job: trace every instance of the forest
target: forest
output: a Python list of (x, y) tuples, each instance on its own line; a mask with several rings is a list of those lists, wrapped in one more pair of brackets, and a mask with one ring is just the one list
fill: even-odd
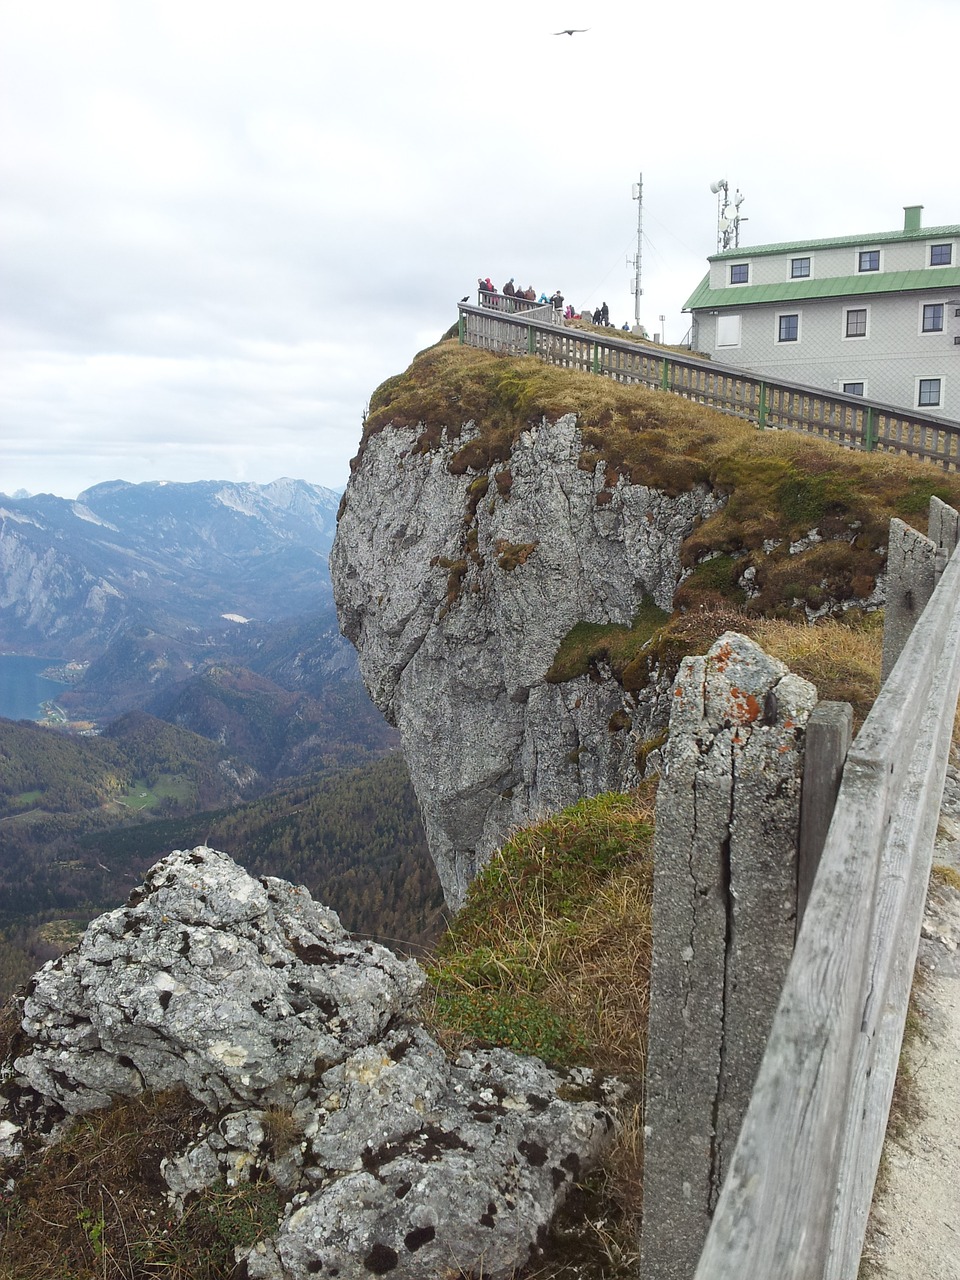
[[(427, 851), (415, 797), (399, 754), (384, 755), (351, 770), (331, 751), (328, 768), (282, 782), (263, 795), (263, 781), (252, 769), (227, 761), (219, 744), (136, 711), (113, 722), (101, 737), (80, 738), (56, 733), (28, 722), (0, 722), (0, 1000), (26, 980), (39, 965), (73, 943), (92, 917), (122, 904), (150, 865), (172, 850), (207, 843), (227, 853), (256, 874), (278, 876), (302, 884), (339, 913), (346, 928), (411, 953), (433, 942), (442, 924), (442, 892)], [(244, 779), (256, 798), (240, 803)]]

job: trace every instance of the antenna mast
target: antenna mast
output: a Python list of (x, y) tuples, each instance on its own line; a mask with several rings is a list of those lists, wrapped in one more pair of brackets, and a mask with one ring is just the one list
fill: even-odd
[(739, 210), (744, 198), (738, 188), (731, 201), (729, 194), (729, 187), (726, 179), (722, 178), (710, 183), (710, 191), (717, 195), (717, 248), (719, 253), (730, 248), (739, 248), (740, 238), (740, 223), (749, 219), (740, 216)]
[(633, 290), (635, 297), (635, 326), (640, 329), (640, 299), (642, 295), (641, 279), (642, 259), (642, 225), (643, 203), (642, 198), (643, 186), (642, 173), (639, 182), (634, 184), (632, 190), (632, 198), (638, 202), (637, 252), (632, 261), (628, 258), (628, 264), (635, 266), (635, 277), (633, 285)]

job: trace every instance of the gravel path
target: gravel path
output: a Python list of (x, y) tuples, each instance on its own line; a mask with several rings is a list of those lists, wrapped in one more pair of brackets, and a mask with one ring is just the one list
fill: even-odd
[[(960, 1280), (960, 890), (940, 883), (935, 873), (931, 881), (917, 962), (918, 979), (916, 1001), (923, 1031), (904, 1052), (914, 1080), (911, 1096), (918, 1110), (898, 1140), (888, 1135), (884, 1149), (886, 1174), (874, 1203), (861, 1275), (876, 1275), (886, 1280)], [(960, 871), (960, 776), (950, 769), (934, 863)]]

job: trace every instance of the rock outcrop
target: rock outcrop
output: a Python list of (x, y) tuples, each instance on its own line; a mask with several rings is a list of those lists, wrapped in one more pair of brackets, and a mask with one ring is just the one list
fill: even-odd
[(451, 474), (450, 459), (477, 431), (466, 426), (458, 439), (418, 452), (418, 429), (390, 427), (369, 439), (346, 493), (330, 562), (342, 631), (357, 645), (362, 675), (377, 705), (398, 729), (447, 901), (458, 907), (474, 874), (512, 828), (604, 789), (622, 789), (636, 780), (635, 747), (668, 718), (669, 686), (650, 685), (638, 698), (628, 697), (614, 680), (581, 679), (549, 684), (545, 678), (564, 636), (580, 621), (630, 625), (645, 596), (669, 612), (681, 573), (680, 545), (697, 521), (717, 511), (723, 500), (701, 485), (675, 497), (620, 479), (610, 486), (603, 463), (582, 469), (582, 440), (573, 414), (522, 432), (506, 463), (479, 475)]
[(454, 1261), (466, 1271), (507, 1278), (534, 1253), (549, 1221), (574, 1179), (597, 1158), (613, 1126), (614, 1086), (606, 1090), (588, 1071), (554, 1072), (539, 1061), (500, 1050), (466, 1052), (452, 1062), (416, 1019), (423, 972), (379, 945), (351, 941), (334, 913), (314, 902), (307, 891), (273, 878), (253, 879), (221, 853), (204, 847), (173, 853), (154, 867), (126, 906), (94, 920), (76, 950), (44, 966), (27, 989), (14, 1061), (0, 1064), (0, 1158), (15, 1158), (46, 1134), (55, 1137), (78, 1115), (147, 1090), (184, 1089), (207, 1108), (209, 1119), (160, 1169), (175, 1201), (224, 1178), (231, 1183), (269, 1175), (291, 1201), (274, 1237), (255, 1245), (246, 1262), (248, 1274), (268, 1280), (297, 1280), (318, 1274), (361, 1280), (376, 1275), (436, 1280)]

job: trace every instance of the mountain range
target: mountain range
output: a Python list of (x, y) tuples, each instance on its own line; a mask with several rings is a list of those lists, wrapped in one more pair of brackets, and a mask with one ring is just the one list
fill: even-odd
[(0, 650), (87, 661), (103, 654), (114, 640), (136, 628), (202, 644), (208, 631), (314, 613), (329, 605), (331, 598), (327, 560), (335, 528), (339, 494), (302, 480), (282, 479), (266, 485), (211, 481), (188, 483), (102, 483), (84, 491), (73, 501), (46, 494), (23, 498), (0, 496)]
[(0, 499), (0, 650), (51, 657), (71, 683), (57, 698), (70, 722), (103, 724), (134, 709), (218, 742), (233, 758), (254, 768), (262, 780), (354, 765), (395, 745), (395, 737), (361, 686), (354, 649), (339, 635), (327, 564), (340, 501), (337, 492), (301, 480), (285, 479), (266, 484), (217, 482), (132, 484), (120, 481), (95, 485), (72, 502), (52, 495)]

